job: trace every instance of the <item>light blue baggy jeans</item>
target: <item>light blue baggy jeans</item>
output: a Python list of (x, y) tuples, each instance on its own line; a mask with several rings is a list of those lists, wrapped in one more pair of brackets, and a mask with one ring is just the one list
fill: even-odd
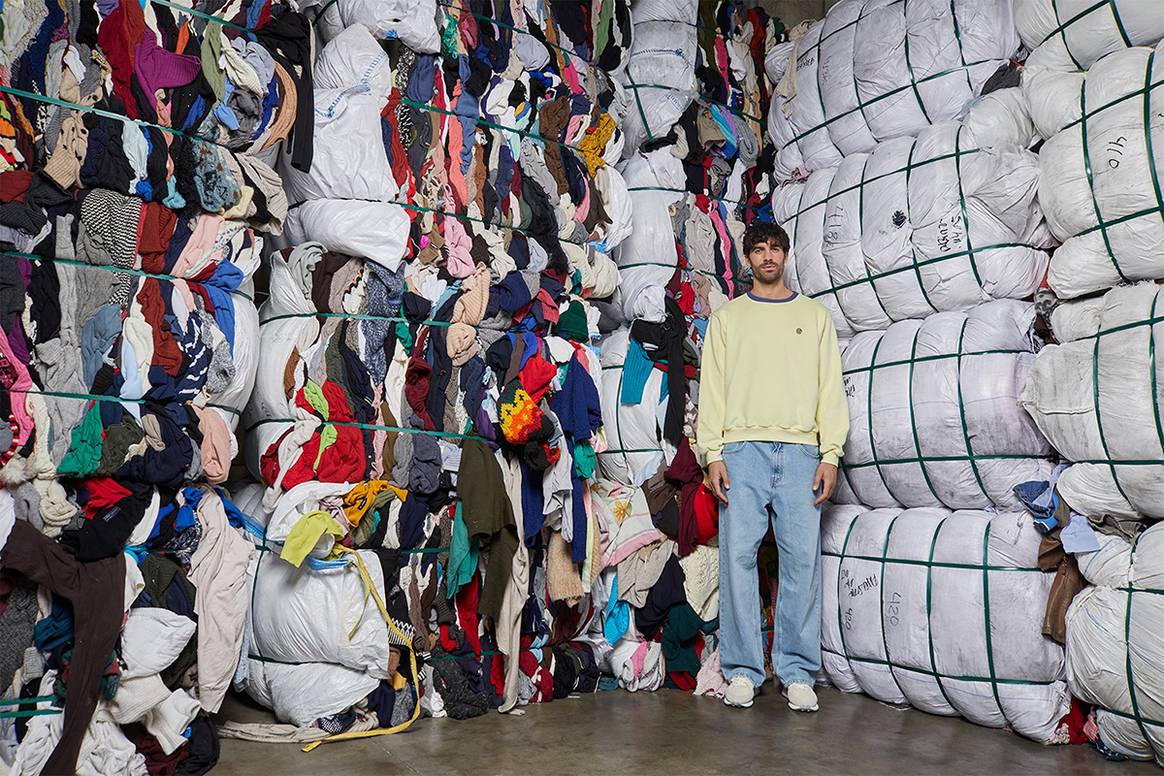
[(725, 446), (723, 456), (730, 482), (727, 506), (722, 506), (719, 525), (720, 569), (720, 655), (723, 674), (729, 680), (743, 674), (759, 687), (765, 679), (761, 627), (761, 607), (756, 556), (768, 527), (770, 507), (779, 557), (778, 590), (772, 658), (776, 678), (784, 685), (800, 682), (813, 683), (821, 665), (820, 639), (821, 613), (820, 511), (811, 485), (820, 460), (817, 446), (770, 442), (734, 442)]

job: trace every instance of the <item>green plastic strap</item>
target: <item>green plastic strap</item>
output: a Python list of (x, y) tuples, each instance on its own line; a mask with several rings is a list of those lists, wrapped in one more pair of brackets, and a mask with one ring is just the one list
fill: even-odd
[[(1156, 397), (1160, 396), (1158, 383), (1155, 327), (1151, 326), (1149, 330), (1149, 374), (1154, 420), (1162, 453), (1164, 453), (1164, 424), (1161, 417), (1160, 404)], [(1160, 296), (1158, 292), (1154, 297), (1150, 314), (1151, 318), (1156, 318), (1156, 311)]]
[[(372, 424), (350, 421), (335, 421), (316, 418), (320, 425), (325, 425), (357, 428), (362, 430), (383, 431), (398, 433), (423, 435), (443, 438), (468, 439), (485, 442), (484, 438), (476, 435), (423, 429), (406, 428), (395, 426)], [(267, 418), (255, 422), (247, 427), (246, 431), (249, 432), (260, 426), (272, 423), (296, 423), (300, 421), (290, 418)]]
[[(880, 625), (885, 660), (889, 669), (889, 673), (901, 695), (906, 695), (898, 683), (891, 658), (885, 624), (885, 614), (886, 608), (884, 579), (890, 541), (894, 525), (902, 513), (900, 512), (891, 519), (887, 528), (880, 559), (880, 578), (881, 582), (878, 586), (878, 590)], [(852, 525), (856, 525), (857, 519), (853, 518)]]
[(984, 286), (974, 255), (975, 251), (971, 237), (971, 227), (967, 203), (962, 180), (961, 167), (961, 157), (957, 155), (961, 143), (962, 133), (965, 128), (964, 124), (959, 126), (955, 134), (955, 166), (961, 212), (965, 234), (966, 252), (969, 258), (970, 265), (978, 287)]
[(624, 70), (625, 75), (628, 82), (628, 86), (631, 87), (635, 102), (646, 136), (648, 142), (653, 142), (655, 138), (652, 132), (639, 96), (637, 85), (633, 76), (629, 61)]
[(840, 637), (840, 644), (843, 656), (847, 661), (851, 660), (847, 648), (845, 637), (845, 631), (846, 627), (844, 613), (841, 603), (843, 599), (843, 594), (840, 570), (840, 565), (846, 555), (848, 545), (857, 521), (854, 516), (847, 528), (840, 555), (841, 560), (838, 564), (837, 583), (837, 607), (838, 629)]
[[(369, 314), (322, 312), (289, 313), (271, 317), (261, 321), (261, 325), (281, 320), (292, 319), (317, 318), (351, 320), (411, 323), (407, 318), (400, 316), (382, 316)], [(449, 327), (453, 324), (447, 321), (425, 320), (417, 322), (421, 325), (444, 327)]]
[[(346, 197), (328, 197), (327, 200), (336, 201), (363, 202), (379, 204), (391, 204), (396, 205), (404, 209), (420, 213), (431, 213), (458, 220), (481, 224), (487, 227), (517, 232), (529, 236), (538, 237), (535, 233), (526, 228), (480, 218), (441, 209), (422, 206), (401, 200)], [(592, 246), (592, 241), (582, 242), (571, 240), (558, 236), (558, 242), (585, 247)], [(288, 209), (293, 210), (302, 206), (313, 200), (304, 200), (290, 205)]]
[[(972, 457), (978, 460), (1022, 460), (1040, 458), (1044, 458), (1048, 456), (1037, 456), (1019, 453), (1013, 454), (978, 454), (973, 456), (965, 455), (952, 455), (917, 457), (910, 457), (891, 459), (876, 459), (860, 463), (845, 463), (842, 458), (841, 467), (847, 470), (863, 469), (872, 466), (877, 466), (880, 473), (880, 467), (895, 465), (952, 462), (968, 462)], [(1116, 461), (1120, 465), (1162, 465), (1164, 461)], [(1107, 465), (1114, 462), (1105, 459), (1095, 460), (1076, 461), (1072, 463), (1091, 463)]]
[[(764, 122), (762, 118), (731, 107), (723, 103), (715, 102), (694, 92), (693, 99), (697, 102), (712, 107), (717, 107), (741, 118), (745, 118), (762, 126)], [(636, 101), (638, 100), (637, 89), (656, 89), (680, 92), (689, 92), (690, 90), (664, 84), (652, 83), (641, 83), (633, 81), (628, 71), (627, 77), (630, 82), (625, 86), (636, 91)]]
[(144, 128), (153, 128), (180, 137), (220, 147), (235, 154), (235, 149), (207, 138), (172, 128), (139, 119), (134, 119), (127, 116), (91, 106), (71, 102), (30, 92), (4, 85), (0, 85), (0, 92), (72, 110), (76, 110), (89, 113), (135, 125)]
[[(873, 422), (872, 402), (874, 383), (875, 370), (870, 370), (868, 379), (866, 397), (867, 413), (866, 426), (872, 460), (883, 486), (888, 494), (893, 497), (892, 491), (881, 469), (879, 462), (879, 457), (876, 452), (875, 439), (872, 426)], [(877, 356), (884, 338), (878, 338), (878, 340), (871, 355), (870, 364), (875, 365), (877, 360)], [(841, 464), (845, 471), (855, 467), (855, 465), (847, 464), (842, 457)]]
[(1125, 274), (1115, 256), (1108, 231), (1108, 226), (1103, 217), (1100, 204), (1095, 189), (1095, 180), (1089, 147), (1086, 102), (1087, 82), (1085, 73), (1080, 86), (1081, 136), (1081, 145), (1086, 177), (1093, 211), (1102, 234), (1103, 242), (1109, 258), (1119, 277), (1125, 283), (1131, 282)]
[[(916, 245), (912, 239), (909, 241), (912, 266), (915, 272), (918, 287), (926, 303), (934, 313), (939, 311), (930, 298), (923, 279), (919, 263)], [(912, 142), (910, 148), (905, 174), (906, 204), (906, 218), (908, 223), (912, 224), (912, 204), (908, 193), (912, 176), (914, 154), (918, 143)], [(955, 156), (960, 152), (956, 147)]]
[(15, 706), (40, 703), (45, 702), (56, 702), (62, 699), (54, 693), (53, 695), (22, 698), (10, 698), (0, 699), (0, 706)]
[(932, 618), (933, 606), (933, 575), (932, 571), (936, 549), (941, 530), (950, 516), (948, 515), (940, 520), (931, 539), (926, 574), (926, 629), (929, 661), (932, 675), (944, 700), (950, 708), (956, 709), (948, 694), (936, 665), (936, 653), (933, 636), (933, 622)]
[[(55, 264), (88, 268), (132, 276), (146, 278), (197, 285), (206, 285), (204, 282), (174, 275), (151, 273), (139, 269), (122, 267), (115, 265), (96, 265), (74, 259), (68, 259), (56, 257), (47, 257), (35, 254), (0, 249), (0, 255), (12, 258), (22, 259), (37, 263)], [(252, 302), (255, 300), (251, 296), (236, 290), (228, 293), (247, 299)]]
[(1110, 0), (1101, 0), (1077, 14), (1065, 22), (1062, 21), (1058, 6), (1058, 0), (1051, 0), (1051, 6), (1058, 26), (1045, 36), (1039, 45), (1045, 43), (1056, 35), (1061, 35), (1065, 51), (1077, 70), (1083, 71), (1087, 69), (1082, 62), (1075, 57), (1070, 48), (1066, 34), (1067, 27), (1107, 4)]
[[(624, 454), (624, 460), (626, 454), (663, 452), (662, 448), (609, 448), (599, 454), (603, 454), (613, 453), (618, 454)], [(629, 468), (629, 461), (626, 462)]]
[[(821, 75), (823, 60), (823, 56), (818, 53), (817, 64), (814, 75), (814, 79), (822, 118), (828, 114), (823, 97), (824, 90), (821, 84)], [(854, 97), (857, 102), (857, 107), (866, 128), (870, 127), (869, 121), (861, 101), (859, 85), (855, 67), (851, 72), (851, 76), (854, 93)], [(869, 4), (868, 0), (862, 0), (862, 7), (860, 15), (864, 15), (865, 10)], [(906, 35), (906, 60), (908, 65), (908, 35)], [(906, 4), (906, 0), (901, 0), (904, 14)], [(912, 69), (909, 75), (912, 81)]]
[[(972, 571), (997, 571), (1035, 573), (1045, 574), (1040, 568), (1023, 566), (968, 563), (963, 563), (940, 561), (933, 561), (933, 549), (936, 545), (937, 532), (931, 544), (931, 553), (928, 560), (901, 558), (893, 558), (878, 556), (835, 553), (822, 550), (822, 556), (846, 559), (852, 559), (891, 565), (895, 565), (934, 568), (941, 568)], [(943, 517), (938, 527), (938, 532), (947, 517)]]
[[(965, 408), (965, 402), (962, 384), (962, 360), (965, 355), (977, 355), (975, 354), (963, 354), (964, 339), (969, 317), (963, 320), (959, 336), (957, 350), (956, 377), (958, 408), (964, 444), (972, 471), (979, 489), (988, 503), (993, 502), (985, 487), (972, 446), (972, 440), (969, 431)], [(1015, 354), (1020, 351), (1010, 351)]]
[(193, 16), (234, 29), (248, 33), (252, 32), (251, 28), (232, 22), (220, 17), (214, 16), (198, 10), (166, 0), (149, 0), (152, 4), (168, 7)]
[(664, 262), (660, 262), (640, 261), (617, 266), (620, 270), (644, 267), (655, 267), (668, 268), (676, 271), (691, 272), (717, 278), (722, 277), (715, 272), (689, 267), (681, 267), (677, 265)]
[(449, 116), (455, 118), (466, 118), (475, 124), (508, 132), (540, 142), (553, 144), (576, 151), (581, 152), (579, 147), (554, 139), (545, 137), (539, 134), (506, 126), (478, 117), (467, 117), (446, 109), (412, 100), (408, 98), (401, 98), (398, 103), (421, 110)]
[(1131, 635), (1132, 606), (1134, 595), (1130, 582), (1134, 571), (1135, 555), (1140, 538), (1145, 534), (1140, 533), (1134, 539), (1130, 549), (1129, 558), (1129, 580), (1124, 627), (1126, 680), (1127, 681), (1132, 714), (1146, 742), (1152, 742), (1140, 713), (1138, 699), (1135, 684), (1132, 658)]
[[(134, 399), (103, 395), (76, 392), (56, 391), (47, 391), (35, 389), (6, 388), (5, 393), (16, 394), (35, 395), (53, 398), (62, 398), (119, 404), (135, 404), (140, 405), (159, 404), (159, 402), (142, 399)], [(241, 416), (241, 412), (237, 409), (218, 404), (208, 403), (206, 407), (213, 407), (237, 416)]]
[[(872, 155), (866, 155), (863, 160), (858, 195), (858, 226), (863, 232), (863, 225), (865, 202), (865, 180), (868, 162)], [(878, 305), (886, 319), (892, 321), (893, 317), (889, 314), (882, 301), (876, 287), (875, 281), (870, 272), (868, 262), (862, 261), (861, 265)], [(830, 270), (830, 283), (833, 277)], [(836, 304), (840, 307), (839, 297)]]
[(1102, 420), (1099, 379), (1100, 378), (1099, 365), (1100, 346), (1102, 341), (1102, 337), (1096, 336), (1093, 351), (1092, 377), (1093, 381), (1093, 400), (1096, 425), (1104, 456), (1108, 461), (1108, 466), (1112, 477), (1113, 483), (1120, 494), (1128, 503), (1132, 503), (1128, 497), (1119, 481), (1115, 463), (1110, 461), (1111, 456), (1104, 431)]
[(1152, 95), (1151, 80), (1156, 52), (1152, 50), (1146, 63), (1145, 82), (1144, 109), (1143, 113), (1146, 153), (1151, 184), (1155, 194), (1157, 205), (1163, 221), (1164, 219), (1164, 193), (1161, 189), (1159, 173), (1155, 161), (1154, 146), (1152, 134)]
[[(911, 348), (910, 362), (908, 368), (908, 380), (907, 403), (909, 410), (909, 419), (914, 445), (918, 458), (918, 463), (925, 483), (937, 503), (944, 505), (943, 501), (937, 494), (927, 469), (925, 459), (922, 453), (919, 434), (916, 422), (916, 415), (914, 403), (914, 379), (916, 351), (921, 329), (920, 324), (914, 333)], [(870, 426), (872, 426), (872, 414), (870, 416)], [(904, 500), (897, 499), (900, 503)]]
[(27, 718), (39, 716), (63, 714), (64, 709), (49, 708), (49, 709), (18, 710), (8, 711), (0, 711), (0, 719), (6, 719)]
[(989, 541), (992, 523), (987, 522), (984, 532), (983, 541), (983, 571), (982, 576), (983, 598), (983, 608), (986, 654), (992, 692), (1001, 716), (1006, 720), (1006, 715), (1002, 705), (997, 682), (997, 672), (995, 667), (990, 619), (990, 597), (989, 574), (986, 568), (989, 561)]
[[(950, 0), (950, 8), (951, 18), (955, 41), (958, 48), (959, 58), (964, 68), (964, 73), (967, 82), (967, 86), (971, 93), (975, 92), (974, 86), (969, 74), (969, 70), (965, 69), (967, 64), (960, 31), (960, 26), (958, 22), (957, 15), (956, 0)], [(912, 67), (911, 69), (911, 81), (912, 79)]]
[[(899, 670), (935, 678), (941, 689), (941, 679), (944, 678), (952, 681), (980, 683), (994, 682), (999, 685), (1016, 686), (1036, 686), (1043, 687), (1058, 684), (1060, 680), (1053, 680), (1041, 681), (1016, 679), (981, 677), (970, 675), (949, 675), (912, 667), (894, 664), (893, 668)], [(887, 661), (843, 655), (832, 650), (822, 647), (822, 651), (842, 657), (846, 657), (851, 662), (873, 665), (888, 665)], [(1106, 708), (1101, 711), (1110, 711)]]

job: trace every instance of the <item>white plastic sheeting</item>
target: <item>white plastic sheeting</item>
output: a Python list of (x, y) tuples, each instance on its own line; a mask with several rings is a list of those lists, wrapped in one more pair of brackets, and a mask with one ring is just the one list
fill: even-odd
[(1034, 359), (1033, 304), (1001, 299), (964, 312), (940, 312), (925, 319), (897, 322), (883, 332), (864, 332), (853, 337), (841, 354), (851, 420), (835, 502), (880, 507), (1019, 508), (1012, 487), (1025, 481), (1046, 479), (1052, 468), (1047, 459), (1051, 448), (1017, 401)]
[(644, 142), (667, 134), (697, 95), (695, 75), (697, 36), (698, 0), (634, 0), (631, 9), (633, 24), (633, 41), (627, 65), (619, 80), (627, 90), (628, 108), (622, 128), (625, 137), (624, 154), (631, 157)]
[(639, 154), (625, 161), (620, 170), (628, 189), (638, 189), (629, 192), (633, 214), (634, 229), (614, 253), (620, 276), (620, 294), (623, 316), (627, 321), (639, 318), (660, 322), (664, 316), (665, 287), (675, 272), (678, 262), (671, 208), (683, 199), (686, 182), (681, 160), (674, 155), (668, 147), (648, 153)]
[(924, 130), (916, 140), (905, 138), (880, 143), (872, 152), (849, 155), (837, 167), (813, 173), (807, 180), (778, 188), (772, 197), (775, 219), (788, 231), (792, 245), (785, 276), (791, 287), (816, 299), (829, 309), (842, 339), (856, 331), (883, 329), (898, 320), (923, 317), (934, 312), (966, 309), (995, 298), (1025, 298), (1033, 294), (1045, 273), (1051, 241), (1038, 204), (1038, 158), (1025, 148), (1034, 134), (1018, 89), (1005, 89), (983, 98), (963, 123), (944, 123)]
[(1016, 27), (1025, 45), (1032, 50), (1025, 67), (1026, 72), (1044, 68), (1062, 71), (1087, 69), (1105, 54), (1132, 46), (1154, 45), (1164, 37), (1164, 17), (1158, 0), (1016, 0), (1014, 13)]
[(371, 258), (394, 272), (404, 256), (409, 225), (408, 217), (400, 206), (392, 203), (399, 192), (384, 150), (380, 116), (393, 83), (387, 55), (366, 27), (357, 24), (343, 31), (324, 47), (314, 65), (314, 153), (310, 171), (297, 171), (286, 156), (281, 169), (291, 205), (284, 232), (292, 245), (312, 239), (323, 243), (327, 250)]
[(929, 124), (959, 117), (988, 79), (1020, 47), (1009, 0), (916, 0), (907, 3), (888, 0), (840, 0), (797, 41), (785, 43), (766, 57), (769, 78), (778, 84), (768, 116), (768, 131), (777, 148), (776, 179), (791, 180), (799, 174), (835, 166), (846, 155), (869, 151), (880, 141), (916, 135)]
[(1164, 518), (1164, 410), (1159, 389), (1164, 385), (1164, 360), (1156, 355), (1164, 339), (1164, 290), (1152, 283), (1113, 288), (1104, 297), (1057, 306), (1050, 320), (1059, 345), (1049, 345), (1038, 354), (1021, 395), (1021, 403), (1065, 460), (1076, 462), (1058, 480), (1058, 490), (1075, 511), (1092, 516), (1104, 516)]
[(440, 49), (440, 36), (436, 22), (438, 0), (309, 0), (301, 5), (304, 11), (314, 18), (315, 26), (325, 42), (330, 41), (352, 26), (363, 25), (380, 39), (398, 39), (415, 52), (436, 54)]
[(909, 704), (930, 714), (959, 715), (987, 727), (1008, 727), (1043, 744), (1055, 741), (1059, 721), (1068, 711), (1070, 702), (1064, 683), (1064, 650), (1040, 632), (1053, 575), (1038, 570), (1040, 535), (1026, 513), (951, 512), (940, 509), (873, 509), (851, 506), (829, 506), (822, 517), (822, 664), (831, 682), (845, 692), (863, 692), (886, 703)]
[(1071, 692), (1085, 702), (1099, 706), (1096, 717), (1101, 741), (1108, 747), (1133, 759), (1154, 760), (1164, 766), (1164, 526), (1154, 526), (1141, 534), (1131, 543), (1118, 536), (1101, 536), (1099, 551), (1078, 556), (1080, 569), (1086, 579), (1094, 585), (1077, 595), (1067, 613), (1067, 677)]
[[(661, 436), (666, 411), (665, 373), (651, 368), (645, 384), (641, 403), (624, 405), (621, 401), (624, 381), (624, 365), (631, 342), (628, 329), (623, 328), (606, 338), (601, 347), (602, 382), (600, 392), (604, 431), (609, 448), (598, 456), (600, 473), (603, 478), (628, 486), (638, 487), (658, 471), (664, 460), (664, 448), (667, 444)], [(668, 461), (672, 459), (675, 451), (672, 447), (667, 456)]]
[(1155, 49), (1135, 48), (1115, 52), (1099, 60), (1086, 74), (1037, 71), (1024, 75), (1023, 87), (1037, 128), (1048, 140), (1041, 149), (1039, 198), (1052, 233), (1063, 243), (1052, 258), (1048, 280), (1052, 289), (1062, 298), (1074, 298), (1124, 282), (1164, 277), (1164, 43)]

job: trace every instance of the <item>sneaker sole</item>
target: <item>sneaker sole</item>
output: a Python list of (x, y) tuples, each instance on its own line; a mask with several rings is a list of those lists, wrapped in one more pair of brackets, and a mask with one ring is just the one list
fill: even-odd
[(791, 710), (804, 713), (808, 713), (817, 712), (819, 709), (819, 705), (814, 705), (811, 707), (807, 707), (799, 706), (789, 703), (788, 706)]
[(724, 705), (730, 708), (734, 708), (745, 709), (752, 707), (754, 701), (750, 700), (743, 704), (739, 703), (731, 702), (725, 697), (723, 701)]

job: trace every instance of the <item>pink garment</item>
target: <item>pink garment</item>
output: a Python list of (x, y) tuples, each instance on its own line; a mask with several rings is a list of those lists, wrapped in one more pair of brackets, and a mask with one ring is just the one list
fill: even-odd
[(588, 215), (591, 203), (590, 194), (590, 187), (588, 184), (584, 186), (584, 192), (582, 200), (575, 208), (574, 218), (579, 223), (583, 223)]
[(641, 678), (644, 672), (644, 665), (646, 656), (650, 646), (650, 642), (644, 641), (638, 645), (630, 660), (635, 678)]
[(719, 648), (709, 655), (702, 665), (696, 677), (696, 687), (693, 693), (696, 697), (708, 695), (715, 697), (723, 697), (728, 686), (722, 672)]
[[(0, 331), (0, 359), (6, 360), (16, 374), (16, 379), (10, 389), (10, 393), (16, 394), (36, 388), (27, 369), (20, 359), (16, 357), (8, 338)], [(35, 429), (35, 423), (26, 409), (27, 394), (19, 400), (11, 401), (11, 409), (16, 428), (14, 432), (13, 444), (11, 449), (16, 450), (25, 444)]]
[(223, 257), (223, 248), (215, 246), (217, 239), (225, 223), (225, 218), (216, 214), (201, 214), (195, 219), (194, 228), (169, 274), (179, 277), (191, 277), (197, 274), (208, 264), (220, 262)]
[[(459, 219), (447, 216), (444, 220), (444, 230), (446, 257), (446, 268), (450, 275), (456, 278), (468, 278), (475, 272), (475, 264), (471, 253), (472, 245), (472, 240)], [(446, 212), (452, 213), (457, 212), (457, 206), (450, 189), (446, 187), (444, 205)]]
[(232, 457), (231, 434), (219, 412), (212, 408), (201, 408), (194, 405), (194, 411), (198, 419), (198, 427), (203, 437), (200, 449), (202, 467), (208, 481), (212, 484), (219, 484), (226, 481)]
[(572, 61), (564, 67), (561, 72), (562, 78), (570, 87), (572, 94), (579, 94), (584, 91), (581, 85), (577, 71)]

